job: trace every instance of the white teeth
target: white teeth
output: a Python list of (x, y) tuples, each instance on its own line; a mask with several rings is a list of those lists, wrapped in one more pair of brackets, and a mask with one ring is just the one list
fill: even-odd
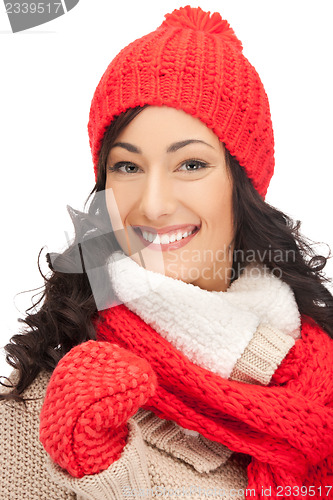
[(172, 243), (176, 241), (180, 241), (181, 239), (185, 238), (193, 233), (194, 230), (192, 231), (182, 233), (178, 231), (178, 232), (170, 235), (166, 234), (159, 235), (155, 233), (155, 234), (146, 231), (142, 231), (143, 238), (147, 241), (151, 243), (158, 244), (167, 244)]
[(154, 244), (159, 244), (161, 243), (160, 238), (158, 234), (157, 235), (156, 233), (155, 238), (153, 241)]
[(166, 234), (162, 234), (160, 240), (161, 238), (161, 244), (168, 244), (169, 242), (169, 238)]

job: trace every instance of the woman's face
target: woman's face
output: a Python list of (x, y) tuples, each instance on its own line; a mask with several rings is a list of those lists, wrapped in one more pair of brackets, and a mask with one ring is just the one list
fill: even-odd
[(106, 185), (106, 202), (112, 225), (120, 245), (131, 258), (148, 269), (161, 271), (157, 263), (163, 262), (163, 274), (196, 285), (207, 290), (224, 291), (229, 286), (232, 263), (233, 240), (232, 193), (232, 180), (226, 165), (224, 147), (215, 134), (204, 123), (183, 111), (163, 106), (149, 106), (139, 113), (118, 136), (108, 155)]

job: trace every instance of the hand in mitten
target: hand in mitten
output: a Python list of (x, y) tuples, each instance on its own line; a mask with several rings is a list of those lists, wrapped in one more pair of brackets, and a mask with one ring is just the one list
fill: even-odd
[(79, 477), (100, 472), (106, 469), (115, 461), (119, 459), (126, 442), (128, 432), (127, 421), (155, 392), (157, 381), (156, 376), (148, 362), (127, 350), (107, 342), (99, 342), (91, 340), (72, 348), (58, 363), (50, 379), (40, 416), (40, 439), (45, 449), (57, 464), (68, 471), (72, 476)]

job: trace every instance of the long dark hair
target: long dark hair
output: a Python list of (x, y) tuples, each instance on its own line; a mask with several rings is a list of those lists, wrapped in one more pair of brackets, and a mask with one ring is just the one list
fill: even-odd
[[(7, 362), (18, 371), (18, 378), (8, 394), (0, 395), (0, 399), (24, 400), (21, 394), (33, 381), (41, 370), (52, 372), (61, 358), (74, 346), (96, 337), (93, 320), (98, 311), (87, 272), (81, 258), (82, 244), (87, 243), (85, 252), (93, 238), (99, 238), (98, 253), (93, 252), (93, 258), (102, 267), (111, 252), (119, 247), (113, 233), (102, 193), (105, 189), (107, 157), (111, 146), (119, 134), (146, 106), (128, 109), (114, 120), (106, 131), (100, 153), (96, 184), (87, 199), (84, 209), (91, 198), (89, 208), (83, 212), (68, 208), (74, 227), (74, 239), (68, 248), (54, 260), (47, 256), (51, 271), (49, 276), (43, 275), (39, 263), (41, 252), (38, 257), (38, 266), (45, 282), (40, 298), (26, 312), (26, 317), (18, 320), (24, 325), (21, 331), (12, 337), (5, 347)], [(328, 258), (315, 254), (312, 242), (300, 234), (300, 221), (294, 221), (285, 214), (266, 203), (253, 187), (244, 170), (227, 150), (227, 164), (233, 179), (233, 204), (235, 239), (234, 270), (239, 274), (249, 258), (259, 260), (275, 273), (292, 288), (300, 313), (314, 319), (333, 339), (333, 297), (324, 284), (329, 281), (322, 272)], [(109, 291), (107, 276), (101, 273), (99, 287), (102, 294)], [(280, 258), (289, 254), (292, 258)]]

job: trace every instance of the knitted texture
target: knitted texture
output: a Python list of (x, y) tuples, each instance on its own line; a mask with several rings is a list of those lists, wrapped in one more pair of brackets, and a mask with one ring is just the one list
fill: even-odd
[(300, 337), (300, 314), (291, 288), (267, 268), (259, 264), (249, 264), (239, 277), (228, 287), (227, 291), (209, 291), (185, 282), (146, 269), (121, 252), (116, 252), (110, 257), (108, 269), (113, 290), (120, 301), (139, 316), (192, 362), (225, 378), (229, 377), (235, 365), (258, 329), (259, 323), (269, 324), (272, 330), (271, 337), (281, 336), (281, 348), (276, 350), (275, 342), (270, 346), (267, 342), (267, 335), (263, 335), (263, 348), (256, 353), (251, 348), (250, 353), (256, 357), (251, 360), (251, 370), (259, 365), (254, 361), (263, 358), (262, 373), (266, 370), (267, 384), (270, 380), (269, 374), (275, 371), (268, 368), (267, 361), (280, 362), (294, 343), (294, 338)]
[[(252, 459), (248, 469), (248, 488), (256, 491), (256, 498), (290, 498), (287, 487), (294, 488), (292, 498), (308, 498), (301, 494), (301, 487), (330, 485), (332, 481), (329, 476), (333, 463), (333, 410), (332, 406), (333, 392), (333, 342), (312, 320), (302, 318), (302, 338), (298, 339), (274, 375), (268, 387), (250, 385), (224, 379), (192, 363), (139, 317), (121, 305), (99, 313), (97, 325), (97, 338), (114, 342), (144, 358), (150, 363), (158, 379), (158, 388), (155, 394), (144, 407), (152, 411), (161, 418), (173, 420), (181, 426), (198, 432), (208, 439), (219, 442), (237, 452), (250, 455)], [(268, 497), (262, 487), (272, 488)], [(333, 493), (326, 497), (333, 498)]]
[(40, 439), (45, 449), (55, 462), (75, 477), (82, 477), (87, 474), (94, 474), (106, 469), (115, 461), (119, 459), (125, 445), (128, 431), (126, 423), (155, 391), (156, 378), (148, 363), (134, 354), (115, 345), (104, 342), (97, 342), (92, 340), (74, 347), (58, 364), (50, 379), (40, 417)]
[[(244, 456), (234, 454), (228, 458), (219, 455), (218, 445), (201, 437), (195, 443), (187, 438), (177, 427), (175, 423), (159, 419), (149, 411), (141, 410), (128, 422), (129, 430), (128, 443), (125, 447), (120, 459), (115, 462), (106, 470), (99, 474), (91, 475), (78, 479), (73, 477), (66, 473), (58, 466), (48, 460), (50, 475), (54, 481), (79, 494), (86, 500), (115, 500), (165, 498), (188, 498), (192, 500), (201, 500), (207, 496), (212, 497), (206, 493), (214, 491), (219, 493), (216, 497), (226, 500), (244, 499), (244, 495), (235, 496), (235, 491), (246, 488), (247, 481), (246, 468), (244, 461)], [(145, 481), (142, 475), (143, 470), (149, 470), (149, 476)], [(172, 492), (182, 492), (184, 496), (172, 494)]]
[(242, 45), (227, 22), (217, 13), (204, 12), (200, 7), (193, 8), (188, 5), (165, 15), (165, 19), (156, 30), (130, 43), (112, 60), (99, 82), (93, 97), (89, 114), (88, 131), (96, 178), (98, 167), (98, 159), (104, 133), (114, 118), (129, 108), (146, 105), (165, 106), (181, 109), (202, 121), (213, 131), (245, 170), (257, 191), (264, 197), (273, 174), (274, 164), (274, 140), (268, 99), (265, 90), (258, 74), (242, 52)]
[(153, 413), (140, 409), (133, 418), (140, 426), (141, 433), (146, 441), (157, 448), (161, 449), (193, 466), (199, 473), (206, 473), (210, 472), (228, 461), (233, 452), (228, 448), (218, 443), (208, 440), (199, 434), (195, 435), (188, 435), (173, 421), (167, 421), (158, 417)]
[(292, 338), (283, 334), (279, 330), (274, 329), (270, 326), (261, 324), (256, 331), (254, 336), (251, 340), (233, 369), (230, 378), (249, 383), (260, 383), (267, 386), (271, 379), (271, 374), (275, 372), (281, 361), (287, 354), (292, 345)]
[[(0, 455), (5, 466), (0, 469), (0, 499), (12, 500), (69, 499), (120, 500), (128, 498), (128, 491), (157, 491), (153, 498), (161, 496), (161, 488), (168, 487), (172, 490), (183, 489), (188, 492), (188, 485), (193, 485), (190, 496), (194, 500), (200, 500), (204, 489), (211, 492), (213, 487), (220, 492), (222, 487), (226, 491), (225, 500), (235, 500), (234, 491), (246, 487), (247, 481), (246, 467), (239, 456), (220, 444), (207, 439), (200, 435), (191, 431), (191, 435), (172, 421), (163, 420), (146, 410), (140, 409), (128, 422), (129, 433), (126, 444), (120, 458), (103, 472), (78, 478), (72, 476), (58, 466), (47, 454), (39, 440), (39, 416), (51, 374), (42, 371), (22, 395), (38, 399), (27, 402), (27, 412), (21, 403), (0, 401)], [(255, 343), (261, 341), (261, 336), (255, 335), (251, 343), (256, 353)], [(17, 373), (9, 378), (17, 382)]]
[[(0, 401), (0, 455), (1, 459), (0, 476), (0, 500), (79, 500), (71, 489), (59, 488), (58, 484), (52, 480), (46, 466), (47, 454), (38, 439), (39, 425), (39, 416), (41, 404), (49, 377), (44, 372), (38, 375), (32, 384), (24, 391), (23, 396), (28, 399), (25, 404), (14, 401)], [(17, 384), (19, 377), (18, 371), (14, 371), (10, 376), (11, 384)], [(1, 385), (1, 393), (8, 393), (11, 387), (4, 389)]]
[[(42, 371), (24, 393), (24, 397), (38, 398), (27, 402), (27, 410), (21, 403), (0, 401), (0, 454), (2, 461), (0, 472), (0, 500), (125, 500), (130, 497), (129, 492), (138, 492), (138, 498), (151, 499), (149, 493), (143, 497), (139, 492), (157, 491), (153, 498), (160, 498), (163, 485), (171, 490), (189, 489), (189, 485), (198, 485), (191, 490), (190, 499), (201, 500), (200, 490), (212, 491), (212, 488), (228, 490), (246, 488), (246, 469), (240, 464), (221, 453), (222, 446), (198, 436), (199, 444), (192, 446), (192, 439), (187, 446), (181, 431), (175, 423), (162, 420), (146, 410), (140, 410), (128, 421), (129, 433), (126, 445), (120, 459), (115, 462), (107, 469), (99, 474), (87, 475), (82, 478), (75, 478), (62, 469), (48, 456), (38, 438), (39, 415), (51, 374)], [(226, 495), (223, 500), (235, 500), (235, 495)]]

